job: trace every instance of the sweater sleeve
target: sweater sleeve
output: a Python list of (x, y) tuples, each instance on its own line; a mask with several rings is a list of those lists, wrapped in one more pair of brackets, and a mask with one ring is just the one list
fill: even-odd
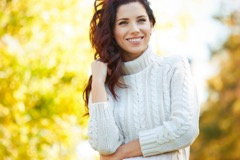
[(175, 61), (172, 70), (170, 77), (170, 105), (170, 110), (171, 110), (169, 119), (163, 123), (163, 125), (157, 127), (149, 130), (143, 131), (139, 133), (139, 138), (142, 151), (144, 156), (149, 156), (156, 155), (164, 153), (169, 152), (190, 146), (199, 134), (199, 107), (197, 99), (196, 89), (192, 78), (189, 64), (186, 58), (178, 57)]
[(116, 124), (114, 119), (112, 106), (111, 106), (109, 101), (105, 102), (96, 103), (92, 103), (92, 96), (90, 93), (89, 104), (89, 111), (90, 117), (88, 125), (88, 133), (89, 143), (93, 149), (97, 151), (101, 154), (106, 155), (114, 153), (122, 143), (123, 141), (123, 136), (121, 135), (119, 130)]

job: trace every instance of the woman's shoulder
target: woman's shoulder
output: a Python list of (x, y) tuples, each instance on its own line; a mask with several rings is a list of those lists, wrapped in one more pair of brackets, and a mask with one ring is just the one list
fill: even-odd
[(162, 63), (171, 67), (174, 67), (182, 63), (189, 63), (187, 58), (183, 56), (178, 54), (173, 54), (175, 55), (164, 56), (162, 62)]

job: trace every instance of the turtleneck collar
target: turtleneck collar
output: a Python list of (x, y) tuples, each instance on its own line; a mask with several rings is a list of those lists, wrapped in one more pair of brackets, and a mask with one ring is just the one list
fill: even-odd
[(137, 73), (141, 71), (151, 64), (153, 61), (153, 55), (152, 57), (153, 53), (152, 49), (149, 45), (148, 48), (145, 50), (143, 54), (142, 54), (137, 58), (131, 61), (125, 62), (123, 64), (122, 70), (124, 75), (129, 75)]

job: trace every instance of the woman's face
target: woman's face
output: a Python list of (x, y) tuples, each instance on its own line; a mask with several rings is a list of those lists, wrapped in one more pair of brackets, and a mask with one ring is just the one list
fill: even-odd
[(148, 46), (148, 45), (153, 27), (152, 23), (150, 21), (145, 9), (141, 3), (137, 2), (133, 2), (126, 4), (122, 5), (118, 8), (116, 16), (116, 20), (114, 30), (114, 35), (115, 39), (118, 44), (125, 52), (123, 53), (123, 57), (125, 61), (130, 61), (135, 59), (139, 56), (145, 51)]

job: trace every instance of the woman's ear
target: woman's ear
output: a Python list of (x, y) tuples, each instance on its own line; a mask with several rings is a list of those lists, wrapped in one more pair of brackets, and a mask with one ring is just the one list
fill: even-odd
[(154, 26), (152, 21), (151, 19), (150, 24), (150, 25), (153, 30)]

